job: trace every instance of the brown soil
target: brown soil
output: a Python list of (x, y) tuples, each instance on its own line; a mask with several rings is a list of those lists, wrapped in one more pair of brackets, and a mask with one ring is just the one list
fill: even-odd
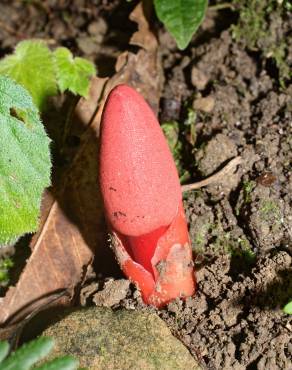
[[(167, 33), (160, 28), (158, 32), (165, 77), (164, 93), (161, 103), (161, 119), (182, 119), (185, 113), (183, 107), (185, 103), (208, 97), (208, 110), (205, 101), (200, 101), (195, 124), (196, 136), (194, 149), (186, 160), (194, 180), (199, 180), (221, 168), (231, 158), (239, 154), (244, 160), (237, 173), (219, 185), (214, 185), (189, 193), (185, 198), (185, 207), (194, 249), (197, 281), (197, 294), (185, 301), (175, 301), (159, 312), (173, 332), (187, 347), (204, 369), (265, 370), (292, 369), (292, 327), (291, 316), (285, 315), (281, 309), (292, 297), (291, 242), (292, 218), (291, 131), (292, 113), (291, 86), (284, 89), (280, 87), (273, 69), (257, 53), (247, 51), (232, 39), (228, 26), (217, 21), (223, 13), (217, 13), (208, 16), (193, 46), (180, 53)], [(129, 37), (134, 27), (131, 22), (119, 21), (126, 18), (134, 4), (117, 1), (87, 1), (83, 0), (31, 2), (26, 7), (16, 1), (1, 1), (0, 24), (0, 56), (9, 51), (24, 37), (41, 37), (69, 47), (76, 53), (95, 61), (102, 76), (111, 73), (117, 55), (126, 48)], [(116, 309), (120, 307), (145, 309), (137, 292), (126, 285), (122, 295), (118, 294), (117, 302), (108, 303), (104, 294), (101, 303)], [(92, 45), (91, 35), (98, 35)], [(115, 295), (111, 290), (110, 300)], [(94, 303), (100, 303), (97, 296)]]

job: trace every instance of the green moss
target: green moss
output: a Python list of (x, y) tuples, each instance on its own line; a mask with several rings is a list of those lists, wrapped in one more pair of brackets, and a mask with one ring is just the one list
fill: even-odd
[(256, 185), (256, 182), (254, 181), (244, 181), (242, 187), (242, 191), (240, 196), (240, 200), (237, 204), (235, 208), (235, 212), (236, 216), (239, 216), (241, 211), (241, 208), (246, 204), (251, 203), (252, 199), (251, 194), (254, 189)]
[[(208, 258), (210, 256), (228, 255), (239, 258), (247, 263), (253, 263), (256, 257), (249, 242), (246, 238), (235, 237), (232, 231), (228, 232), (224, 230), (223, 224), (219, 221), (212, 224), (207, 224), (196, 236), (194, 241), (195, 245), (194, 251), (197, 256), (200, 255), (204, 258)], [(205, 232), (211, 235), (213, 241), (205, 248)]]
[(194, 241), (196, 250), (198, 249), (202, 249), (202, 248), (205, 244), (207, 234), (210, 229), (212, 229), (212, 225), (210, 223), (206, 223), (208, 224), (203, 225), (200, 231), (197, 233)]
[(273, 220), (279, 223), (281, 222), (281, 212), (278, 206), (274, 201), (267, 199), (263, 200), (262, 199), (261, 204), (259, 210), (260, 213), (262, 218), (267, 221), (272, 220)]
[(234, 0), (234, 4), (239, 7), (240, 15), (238, 24), (233, 26), (232, 29), (233, 37), (238, 41), (244, 40), (245, 44), (251, 49), (256, 49), (257, 45), (258, 39), (265, 37), (267, 32), (267, 25), (265, 20), (266, 12), (266, 0)]
[(7, 286), (9, 282), (9, 271), (13, 266), (14, 264), (11, 258), (5, 258), (1, 260), (0, 261), (0, 288), (1, 286), (3, 287)]
[[(200, 368), (188, 351), (179, 340), (174, 337), (164, 322), (156, 315), (148, 312), (125, 310), (112, 311), (111, 309), (91, 307), (86, 309), (76, 310), (67, 310), (57, 321), (47, 328), (43, 334), (55, 338), (56, 344), (50, 356), (63, 355), (73, 355), (79, 358), (81, 366), (98, 370), (134, 370), (138, 369), (145, 370), (182, 370), (186, 369), (199, 370)], [(178, 320), (177, 325), (182, 327), (182, 323)]]
[(218, 238), (215, 245), (218, 249), (218, 250), (223, 252), (223, 254), (227, 254), (233, 257), (237, 257), (244, 260), (248, 263), (250, 263), (254, 261), (256, 256), (254, 252), (253, 252), (250, 244), (247, 239), (237, 238), (239, 239), (233, 239), (230, 233), (225, 233), (222, 238)]
[(197, 117), (195, 110), (190, 107), (188, 107), (186, 108), (187, 112), (186, 117), (184, 121), (184, 125), (189, 135), (190, 141), (193, 146), (195, 145), (197, 137), (196, 129), (195, 125)]
[(243, 183), (244, 201), (246, 203), (250, 203), (251, 201), (251, 193), (253, 190), (256, 184), (254, 181), (246, 181)]
[(288, 35), (284, 25), (285, 18), (291, 6), (290, 1), (285, 1), (281, 2), (276, 0), (233, 0), (234, 8), (238, 9), (239, 13), (239, 20), (237, 24), (232, 26), (232, 34), (236, 41), (242, 42), (248, 49), (256, 51), (261, 51), (265, 57), (273, 59), (279, 71), (279, 83), (284, 86), (285, 80), (291, 78), (291, 70), (286, 60), (289, 46), (286, 41)]
[(254, 262), (256, 255), (252, 250), (251, 246), (248, 240), (244, 238), (238, 238), (238, 240), (237, 240), (239, 244), (241, 253), (240, 254), (245, 257), (243, 258), (249, 262)]
[(169, 147), (171, 151), (178, 171), (181, 183), (183, 183), (189, 180), (190, 176), (189, 172), (186, 169), (183, 162), (183, 148), (184, 150), (183, 142), (181, 136), (181, 132), (180, 127), (178, 122), (174, 121), (169, 121), (171, 122), (166, 122), (161, 125), (163, 131), (168, 142)]

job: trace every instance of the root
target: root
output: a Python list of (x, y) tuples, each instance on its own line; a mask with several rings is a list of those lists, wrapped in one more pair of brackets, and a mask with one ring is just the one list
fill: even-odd
[(203, 180), (195, 183), (184, 185), (181, 186), (182, 192), (186, 192), (192, 190), (198, 189), (211, 184), (223, 182), (222, 181), (224, 177), (232, 175), (235, 171), (236, 167), (241, 163), (242, 163), (242, 159), (239, 155), (231, 160), (220, 170), (218, 172)]

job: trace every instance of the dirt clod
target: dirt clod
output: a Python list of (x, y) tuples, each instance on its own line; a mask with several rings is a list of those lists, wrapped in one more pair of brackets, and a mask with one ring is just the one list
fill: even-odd
[(204, 90), (208, 82), (208, 79), (203, 72), (194, 66), (191, 71), (191, 81), (194, 87), (195, 87), (199, 90)]
[(112, 279), (106, 282), (105, 283), (104, 288), (96, 293), (93, 298), (93, 302), (98, 306), (109, 307), (111, 307), (117, 304), (123, 299), (126, 297), (130, 284), (129, 280), (122, 279), (120, 280), (112, 280)]
[(193, 107), (195, 110), (199, 110), (206, 113), (211, 113), (213, 110), (215, 105), (215, 101), (213, 97), (212, 96), (208, 96), (208, 97), (199, 98), (195, 99), (193, 103)]

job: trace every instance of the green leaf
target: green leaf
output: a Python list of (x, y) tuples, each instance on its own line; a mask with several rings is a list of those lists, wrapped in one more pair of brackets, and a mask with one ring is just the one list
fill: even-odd
[(35, 370), (74, 370), (78, 368), (78, 366), (79, 362), (77, 360), (70, 356), (65, 356), (63, 357), (57, 358), (41, 366), (36, 368)]
[[(46, 337), (40, 337), (22, 346), (10, 355), (4, 360), (7, 355), (9, 350), (9, 344), (5, 341), (0, 343), (0, 370), (27, 370), (31, 369), (33, 365), (43, 359), (51, 350), (53, 346), (54, 342), (52, 338)], [(33, 367), (36, 370), (77, 370), (79, 362), (71, 356), (62, 356), (64, 357), (57, 358), (43, 364), (37, 367)]]
[(50, 173), (51, 165), (49, 147), (50, 141), (46, 134), (43, 126), (40, 120), (38, 112), (30, 96), (26, 90), (7, 77), (0, 76), (0, 245), (15, 241), (17, 238), (25, 233), (35, 231), (38, 225), (38, 219), (41, 197), (43, 191), (50, 183)]
[(8, 342), (4, 341), (2, 342), (0, 342), (0, 365), (1, 367), (1, 363), (7, 355), (9, 351), (9, 346)]
[(287, 304), (286, 304), (283, 310), (284, 312), (288, 314), (292, 314), (292, 301), (291, 301)]
[(51, 350), (53, 346), (53, 340), (48, 337), (41, 337), (37, 339), (24, 345), (20, 348), (14, 352), (5, 360), (0, 364), (0, 370), (26, 370), (31, 368), (31, 366), (46, 356)]
[(54, 65), (51, 51), (47, 47), (44, 42), (31, 40), (20, 42), (17, 46), (13, 54), (6, 57), (0, 61), (0, 74), (5, 75), (13, 79), (28, 90), (32, 97), (34, 102), (40, 110), (44, 109), (48, 97), (57, 94), (57, 87), (54, 69)]
[(13, 79), (18, 83), (27, 89), (33, 98), (34, 102), (41, 111), (45, 109), (48, 97), (56, 95), (60, 89), (61, 92), (68, 90), (75, 94), (87, 97), (89, 89), (89, 77), (95, 74), (95, 67), (91, 62), (79, 57), (74, 58), (69, 50), (63, 47), (57, 48), (53, 53), (42, 40), (28, 40), (19, 43), (16, 48), (14, 54), (7, 56), (0, 61), (0, 75), (5, 75)]
[(164, 24), (166, 28), (175, 39), (179, 48), (181, 49), (185, 49), (189, 43), (193, 35), (203, 21), (208, 2), (207, 0), (154, 0), (155, 9), (158, 17)]
[(78, 57), (74, 58), (71, 52), (67, 48), (61, 47), (56, 49), (54, 53), (56, 70), (57, 79), (60, 90), (63, 92), (68, 89), (72, 93), (87, 97), (89, 90), (89, 77), (95, 74), (95, 69), (94, 65), (90, 62), (82, 58)]

